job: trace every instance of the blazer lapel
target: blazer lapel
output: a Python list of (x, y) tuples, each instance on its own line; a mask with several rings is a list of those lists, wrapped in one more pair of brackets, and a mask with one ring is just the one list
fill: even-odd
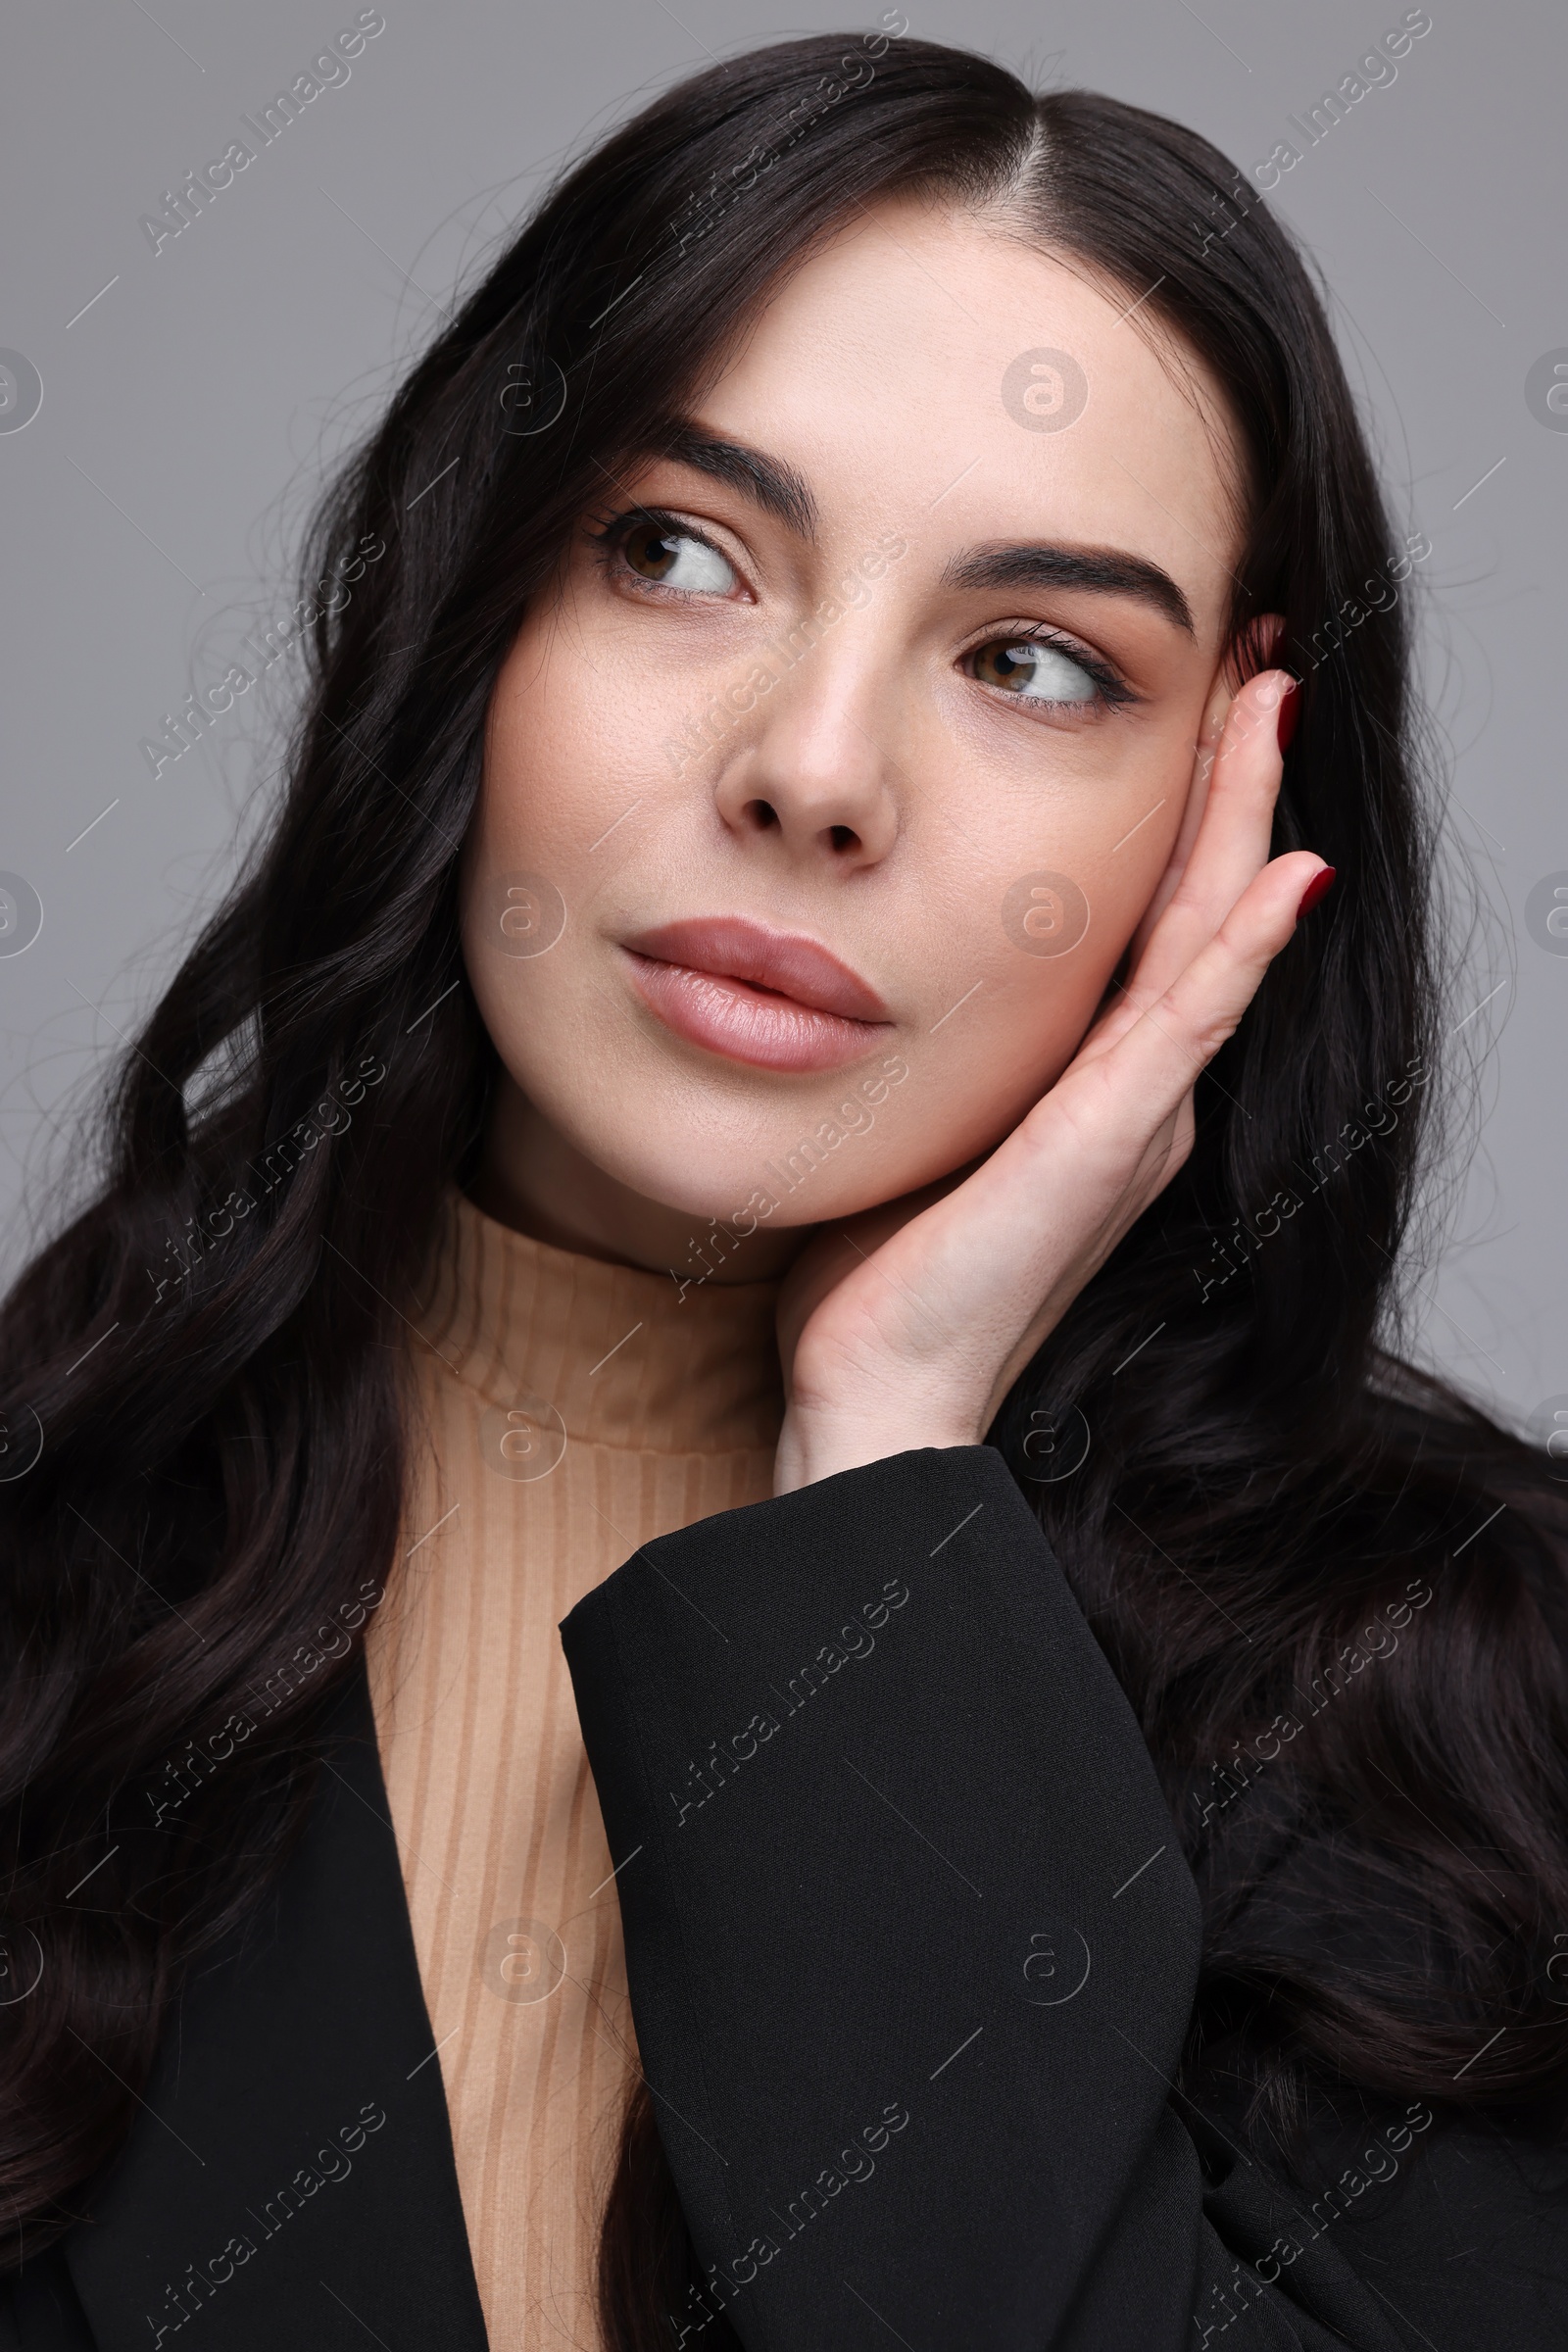
[(272, 1895), (221, 1951), (194, 1974), (169, 2021), (133, 2134), (63, 2249), (100, 2351), (266, 2352), (308, 2343), (315, 2352), (368, 2352), (371, 2343), (440, 2352), (485, 2352), (487, 2341), (462, 2211), (440, 2067), (422, 1994), (363, 1661), (346, 1687), (312, 1817)]

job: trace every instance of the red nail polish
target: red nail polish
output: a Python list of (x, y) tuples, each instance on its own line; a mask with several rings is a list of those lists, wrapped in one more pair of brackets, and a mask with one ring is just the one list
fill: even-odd
[(1324, 898), (1335, 881), (1337, 869), (1332, 866), (1324, 866), (1308, 883), (1299, 902), (1296, 920), (1298, 924), (1303, 916)]
[(1300, 698), (1298, 681), (1292, 679), (1285, 687), (1278, 709), (1278, 741), (1280, 753), (1284, 755), (1295, 732), (1299, 715)]

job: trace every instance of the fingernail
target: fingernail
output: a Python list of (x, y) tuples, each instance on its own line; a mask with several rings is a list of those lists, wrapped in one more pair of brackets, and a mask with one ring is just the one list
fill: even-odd
[(1335, 881), (1337, 869), (1327, 864), (1317, 872), (1308, 883), (1299, 902), (1296, 920), (1298, 925), (1305, 914), (1323, 899)]
[(1298, 683), (1293, 678), (1284, 686), (1278, 712), (1278, 742), (1281, 755), (1285, 753), (1296, 729), (1299, 713), (1300, 702)]

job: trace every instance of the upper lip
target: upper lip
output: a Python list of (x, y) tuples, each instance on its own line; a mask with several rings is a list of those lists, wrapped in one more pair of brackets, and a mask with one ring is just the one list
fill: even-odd
[(869, 984), (817, 941), (804, 934), (779, 932), (741, 916), (693, 917), (655, 927), (624, 942), (636, 954), (769, 990), (812, 1009), (868, 1022), (888, 1021), (888, 1009)]

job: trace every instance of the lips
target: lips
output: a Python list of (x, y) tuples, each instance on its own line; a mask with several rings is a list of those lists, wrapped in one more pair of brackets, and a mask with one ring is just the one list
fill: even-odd
[(637, 990), (651, 1010), (677, 1035), (733, 1059), (761, 1066), (804, 1071), (837, 1066), (884, 1045), (893, 1027), (885, 1004), (868, 984), (819, 943), (804, 935), (776, 932), (740, 916), (689, 919), (651, 929), (623, 943)]

